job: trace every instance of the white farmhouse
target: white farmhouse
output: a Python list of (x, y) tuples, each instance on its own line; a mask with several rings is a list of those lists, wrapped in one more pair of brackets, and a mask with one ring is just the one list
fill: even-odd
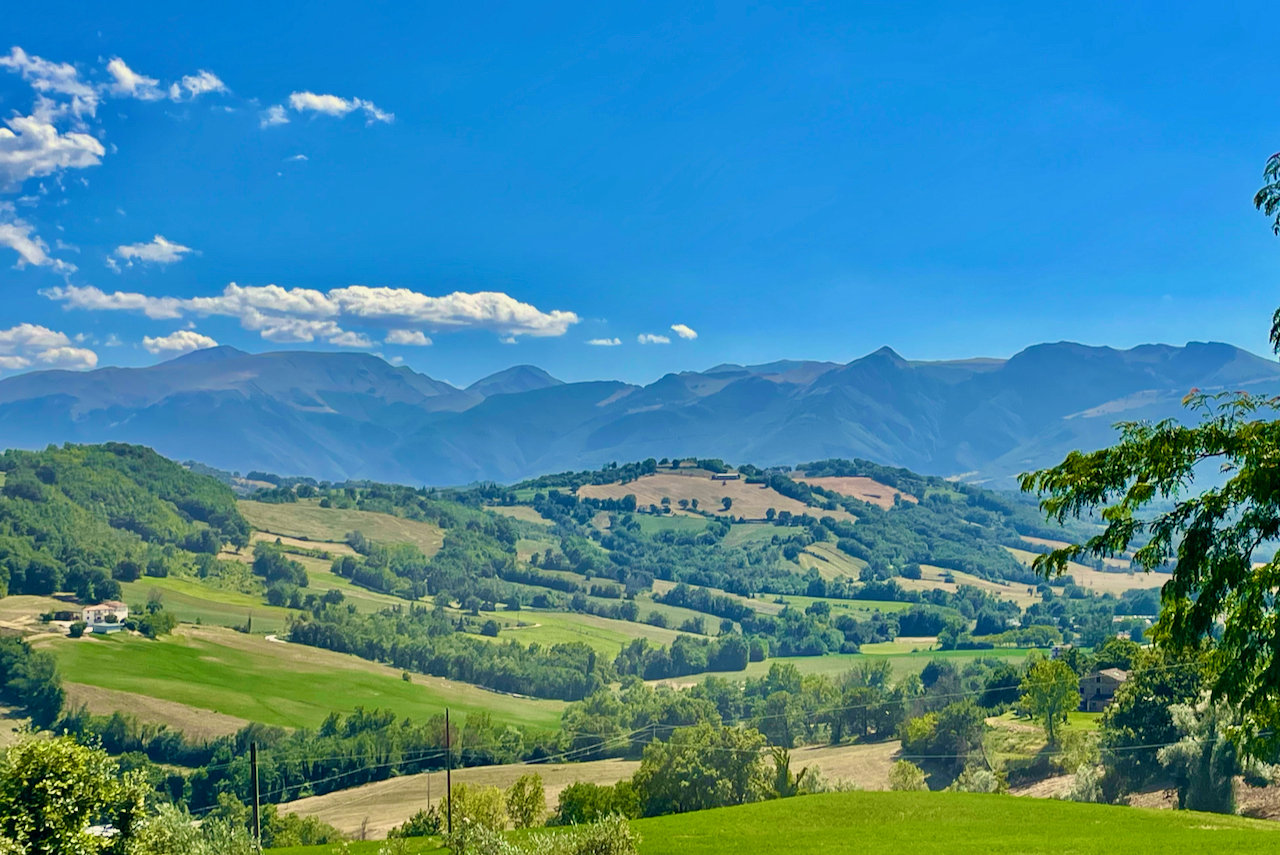
[(102, 633), (117, 631), (123, 628), (122, 623), (129, 617), (129, 610), (125, 603), (118, 601), (105, 601), (98, 604), (86, 607), (82, 613), (82, 618), (88, 631)]

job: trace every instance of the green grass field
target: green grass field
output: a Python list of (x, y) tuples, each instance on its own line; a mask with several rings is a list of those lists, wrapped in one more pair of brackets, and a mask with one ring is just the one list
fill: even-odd
[[(1135, 852), (1176, 852), (1180, 855), (1275, 852), (1280, 846), (1280, 826), (1262, 821), (1203, 813), (1152, 810), (995, 795), (946, 793), (852, 792), (817, 795), (635, 821), (631, 824), (641, 837), (640, 855), (736, 855), (740, 853), (785, 853), (789, 855), (827, 855), (832, 852), (864, 855), (1110, 855)], [(279, 855), (317, 855), (337, 851), (337, 846), (271, 850)], [(443, 851), (436, 840), (412, 841), (409, 853)], [(352, 855), (378, 852), (379, 842), (351, 843)]]
[(657, 534), (668, 531), (697, 533), (706, 530), (709, 521), (701, 516), (672, 515), (656, 516), (649, 514), (637, 514), (633, 517), (639, 525), (641, 531), (647, 535)]
[(342, 542), (348, 532), (359, 530), (370, 540), (383, 543), (409, 543), (416, 546), (429, 556), (437, 552), (443, 542), (443, 534), (440, 528), (430, 523), (359, 510), (321, 508), (317, 501), (305, 500), (294, 503), (272, 504), (244, 500), (238, 503), (239, 509), (247, 521), (256, 529), (274, 534), (287, 535), (312, 541)]
[(389, 606), (404, 605), (408, 601), (392, 595), (375, 592), (357, 585), (345, 578), (331, 573), (331, 561), (290, 554), (291, 559), (300, 562), (307, 571), (310, 592), (325, 592), (329, 590), (338, 590), (342, 592), (347, 601), (355, 604), (359, 611), (367, 613), (379, 611)]
[(669, 644), (680, 634), (672, 630), (651, 626), (646, 624), (615, 620), (579, 613), (524, 610), (518, 613), (505, 612), (485, 613), (501, 621), (517, 617), (532, 626), (504, 628), (499, 635), (500, 640), (515, 640), (525, 644), (536, 642), (544, 646), (577, 641), (585, 642), (611, 661), (633, 638), (647, 638), (658, 644)]
[(740, 680), (765, 676), (774, 663), (794, 664), (802, 674), (820, 674), (834, 676), (845, 673), (862, 661), (880, 659), (889, 661), (897, 677), (920, 673), (932, 659), (950, 659), (962, 666), (964, 660), (979, 658), (997, 659), (1015, 663), (1020, 662), (1033, 651), (1026, 649), (927, 651), (911, 652), (910, 648), (918, 645), (898, 642), (889, 642), (882, 645), (868, 645), (868, 652), (855, 654), (832, 654), (810, 657), (778, 657), (750, 663), (744, 671), (730, 672), (712, 672), (694, 677), (682, 678), (677, 682), (685, 683), (691, 681), (699, 682), (707, 676), (716, 676)]
[(509, 506), (493, 505), (486, 505), (485, 509), (492, 512), (508, 516), (515, 519), (545, 527), (550, 527), (553, 522), (541, 516), (533, 507), (525, 505), (513, 505)]
[(175, 614), (181, 622), (227, 627), (244, 625), (251, 615), (254, 632), (278, 632), (283, 629), (290, 611), (285, 608), (269, 606), (258, 596), (208, 587), (195, 580), (172, 577), (159, 578), (145, 578), (121, 585), (123, 600), (131, 606), (145, 604), (153, 590), (160, 592), (165, 609)]
[(159, 641), (121, 635), (74, 640), (57, 638), (42, 646), (56, 655), (59, 669), (66, 680), (167, 700), (254, 721), (290, 727), (316, 727), (332, 711), (349, 712), (357, 706), (391, 709), (398, 715), (421, 719), (449, 708), (463, 714), (487, 710), (498, 722), (555, 727), (564, 703), (520, 698), (491, 692), (469, 685), (414, 674), (411, 682), (402, 681), (399, 671), (353, 657), (304, 646), (275, 642), (226, 630), (187, 627)]
[(798, 595), (787, 595), (777, 596), (762, 594), (756, 598), (770, 602), (780, 599), (793, 606), (803, 609), (815, 602), (821, 601), (829, 604), (833, 614), (847, 613), (852, 616), (863, 617), (877, 611), (888, 613), (907, 611), (915, 604), (895, 601), (837, 599), (825, 597), (813, 597)]
[(758, 523), (754, 524), (734, 524), (721, 543), (726, 547), (734, 547), (768, 542), (776, 535), (786, 536), (789, 532), (784, 528), (780, 528), (771, 524)]

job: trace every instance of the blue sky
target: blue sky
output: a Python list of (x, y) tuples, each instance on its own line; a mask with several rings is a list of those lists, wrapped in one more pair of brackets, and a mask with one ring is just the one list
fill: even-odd
[(979, 4), (852, 4), (752, 7), (679, 4), (207, 4), (177, 11), (171, 4), (123, 3), (86, 14), (83, 4), (48, 2), (7, 9), (0, 64), (0, 349), (0, 374), (56, 365), (148, 364), (211, 341), (251, 349), (366, 349), (456, 384), (526, 361), (567, 379), (651, 380), (668, 371), (783, 358), (851, 359), (886, 343), (911, 359), (1009, 355), (1034, 342), (1067, 339), (1122, 347), (1150, 341), (1224, 340), (1265, 352), (1280, 246), (1250, 202), (1266, 157), (1280, 146), (1269, 4)]

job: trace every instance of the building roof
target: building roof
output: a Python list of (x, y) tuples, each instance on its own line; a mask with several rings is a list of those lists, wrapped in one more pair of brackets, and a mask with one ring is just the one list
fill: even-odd
[(119, 601), (106, 601), (92, 606), (86, 607), (85, 611), (95, 610), (113, 611), (127, 609), (127, 605)]
[(1101, 675), (1104, 675), (1119, 682), (1125, 682), (1129, 676), (1129, 672), (1118, 668), (1108, 668), (1097, 672)]

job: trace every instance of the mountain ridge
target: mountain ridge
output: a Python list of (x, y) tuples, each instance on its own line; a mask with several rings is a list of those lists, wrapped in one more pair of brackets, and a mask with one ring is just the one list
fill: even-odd
[(1094, 448), (1109, 442), (1119, 419), (1177, 417), (1188, 389), (1280, 391), (1280, 365), (1226, 343), (1146, 344), (1125, 350), (1066, 342), (1036, 344), (1007, 359), (908, 360), (887, 346), (845, 363), (784, 359), (757, 365), (720, 364), (704, 371), (673, 372), (643, 386), (614, 380), (564, 382), (533, 365), (516, 365), (461, 388), (366, 353), (275, 351), (253, 355), (227, 346), (195, 352), (145, 368), (106, 367), (87, 372), (41, 371), (0, 379), (0, 446), (43, 447), (52, 442), (139, 441), (177, 459), (194, 459), (226, 469), (305, 473), (331, 479), (366, 478), (446, 485), (485, 480), (515, 480), (551, 471), (595, 467), (611, 461), (680, 455), (752, 460), (767, 465), (833, 457), (860, 457), (936, 475), (967, 477), (1009, 487), (1016, 472), (1054, 463), (1073, 448)]

